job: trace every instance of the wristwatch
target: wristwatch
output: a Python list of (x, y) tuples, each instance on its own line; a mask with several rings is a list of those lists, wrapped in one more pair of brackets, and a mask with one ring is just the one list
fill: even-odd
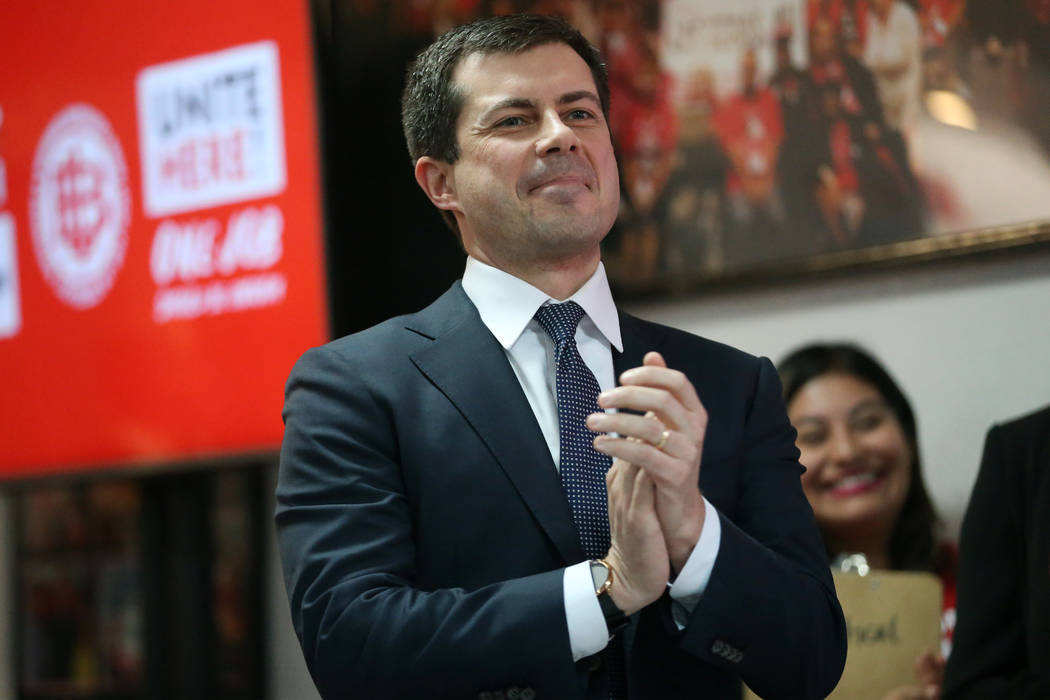
[(607, 625), (609, 636), (614, 635), (628, 624), (629, 618), (614, 602), (608, 592), (614, 583), (614, 569), (603, 560), (590, 560), (590, 569), (595, 588), (595, 592)]

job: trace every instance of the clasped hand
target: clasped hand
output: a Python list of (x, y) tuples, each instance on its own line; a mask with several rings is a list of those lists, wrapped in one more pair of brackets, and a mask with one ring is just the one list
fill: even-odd
[(601, 408), (627, 409), (642, 413), (595, 413), (588, 416), (587, 427), (600, 433), (594, 440), (595, 449), (614, 458), (606, 478), (612, 543), (608, 559), (619, 575), (620, 583), (609, 592), (619, 607), (629, 614), (660, 597), (669, 579), (671, 565), (679, 572), (690, 556), (704, 526), (705, 506), (698, 487), (700, 462), (708, 416), (691, 382), (683, 373), (668, 368), (660, 353), (648, 352), (641, 366), (622, 373), (619, 386), (602, 393), (597, 400)]

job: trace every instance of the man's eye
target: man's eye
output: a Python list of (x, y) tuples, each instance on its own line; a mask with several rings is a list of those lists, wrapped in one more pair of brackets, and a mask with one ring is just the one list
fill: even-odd
[(583, 109), (574, 109), (569, 113), (568, 118), (574, 120), (585, 120), (593, 118), (593, 114), (589, 110)]
[(519, 116), (511, 116), (501, 120), (495, 125), (498, 127), (515, 127), (525, 125), (525, 120)]

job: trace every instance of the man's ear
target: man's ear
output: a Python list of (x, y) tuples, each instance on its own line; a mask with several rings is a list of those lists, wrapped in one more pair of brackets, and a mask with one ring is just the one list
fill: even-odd
[(414, 173), (418, 184), (436, 207), (446, 211), (458, 211), (458, 199), (456, 195), (454, 178), (451, 164), (428, 156), (422, 156), (416, 162)]

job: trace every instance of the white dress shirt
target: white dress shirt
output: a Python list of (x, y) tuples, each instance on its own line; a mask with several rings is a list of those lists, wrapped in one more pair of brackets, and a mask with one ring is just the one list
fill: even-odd
[[(531, 284), (468, 256), (462, 283), (464, 291), (477, 308), (483, 322), (505, 350), (509, 362), (536, 417), (555, 464), (559, 465), (560, 445), (554, 366), (554, 342), (534, 318), (535, 313), (544, 303), (568, 301), (553, 299)], [(603, 392), (616, 386), (611, 346), (623, 352), (617, 309), (614, 305), (603, 264), (599, 263), (595, 273), (570, 299), (578, 303), (585, 313), (577, 328), (576, 340), (580, 355), (594, 374)], [(594, 591), (589, 562), (585, 561), (566, 568), (563, 580), (564, 602), (569, 635), (574, 661), (601, 651), (608, 644), (608, 630)], [(684, 628), (688, 616), (706, 587), (719, 549), (720, 523), (715, 509), (704, 499), (707, 513), (698, 543), (670, 589), (674, 618), (680, 628)]]

